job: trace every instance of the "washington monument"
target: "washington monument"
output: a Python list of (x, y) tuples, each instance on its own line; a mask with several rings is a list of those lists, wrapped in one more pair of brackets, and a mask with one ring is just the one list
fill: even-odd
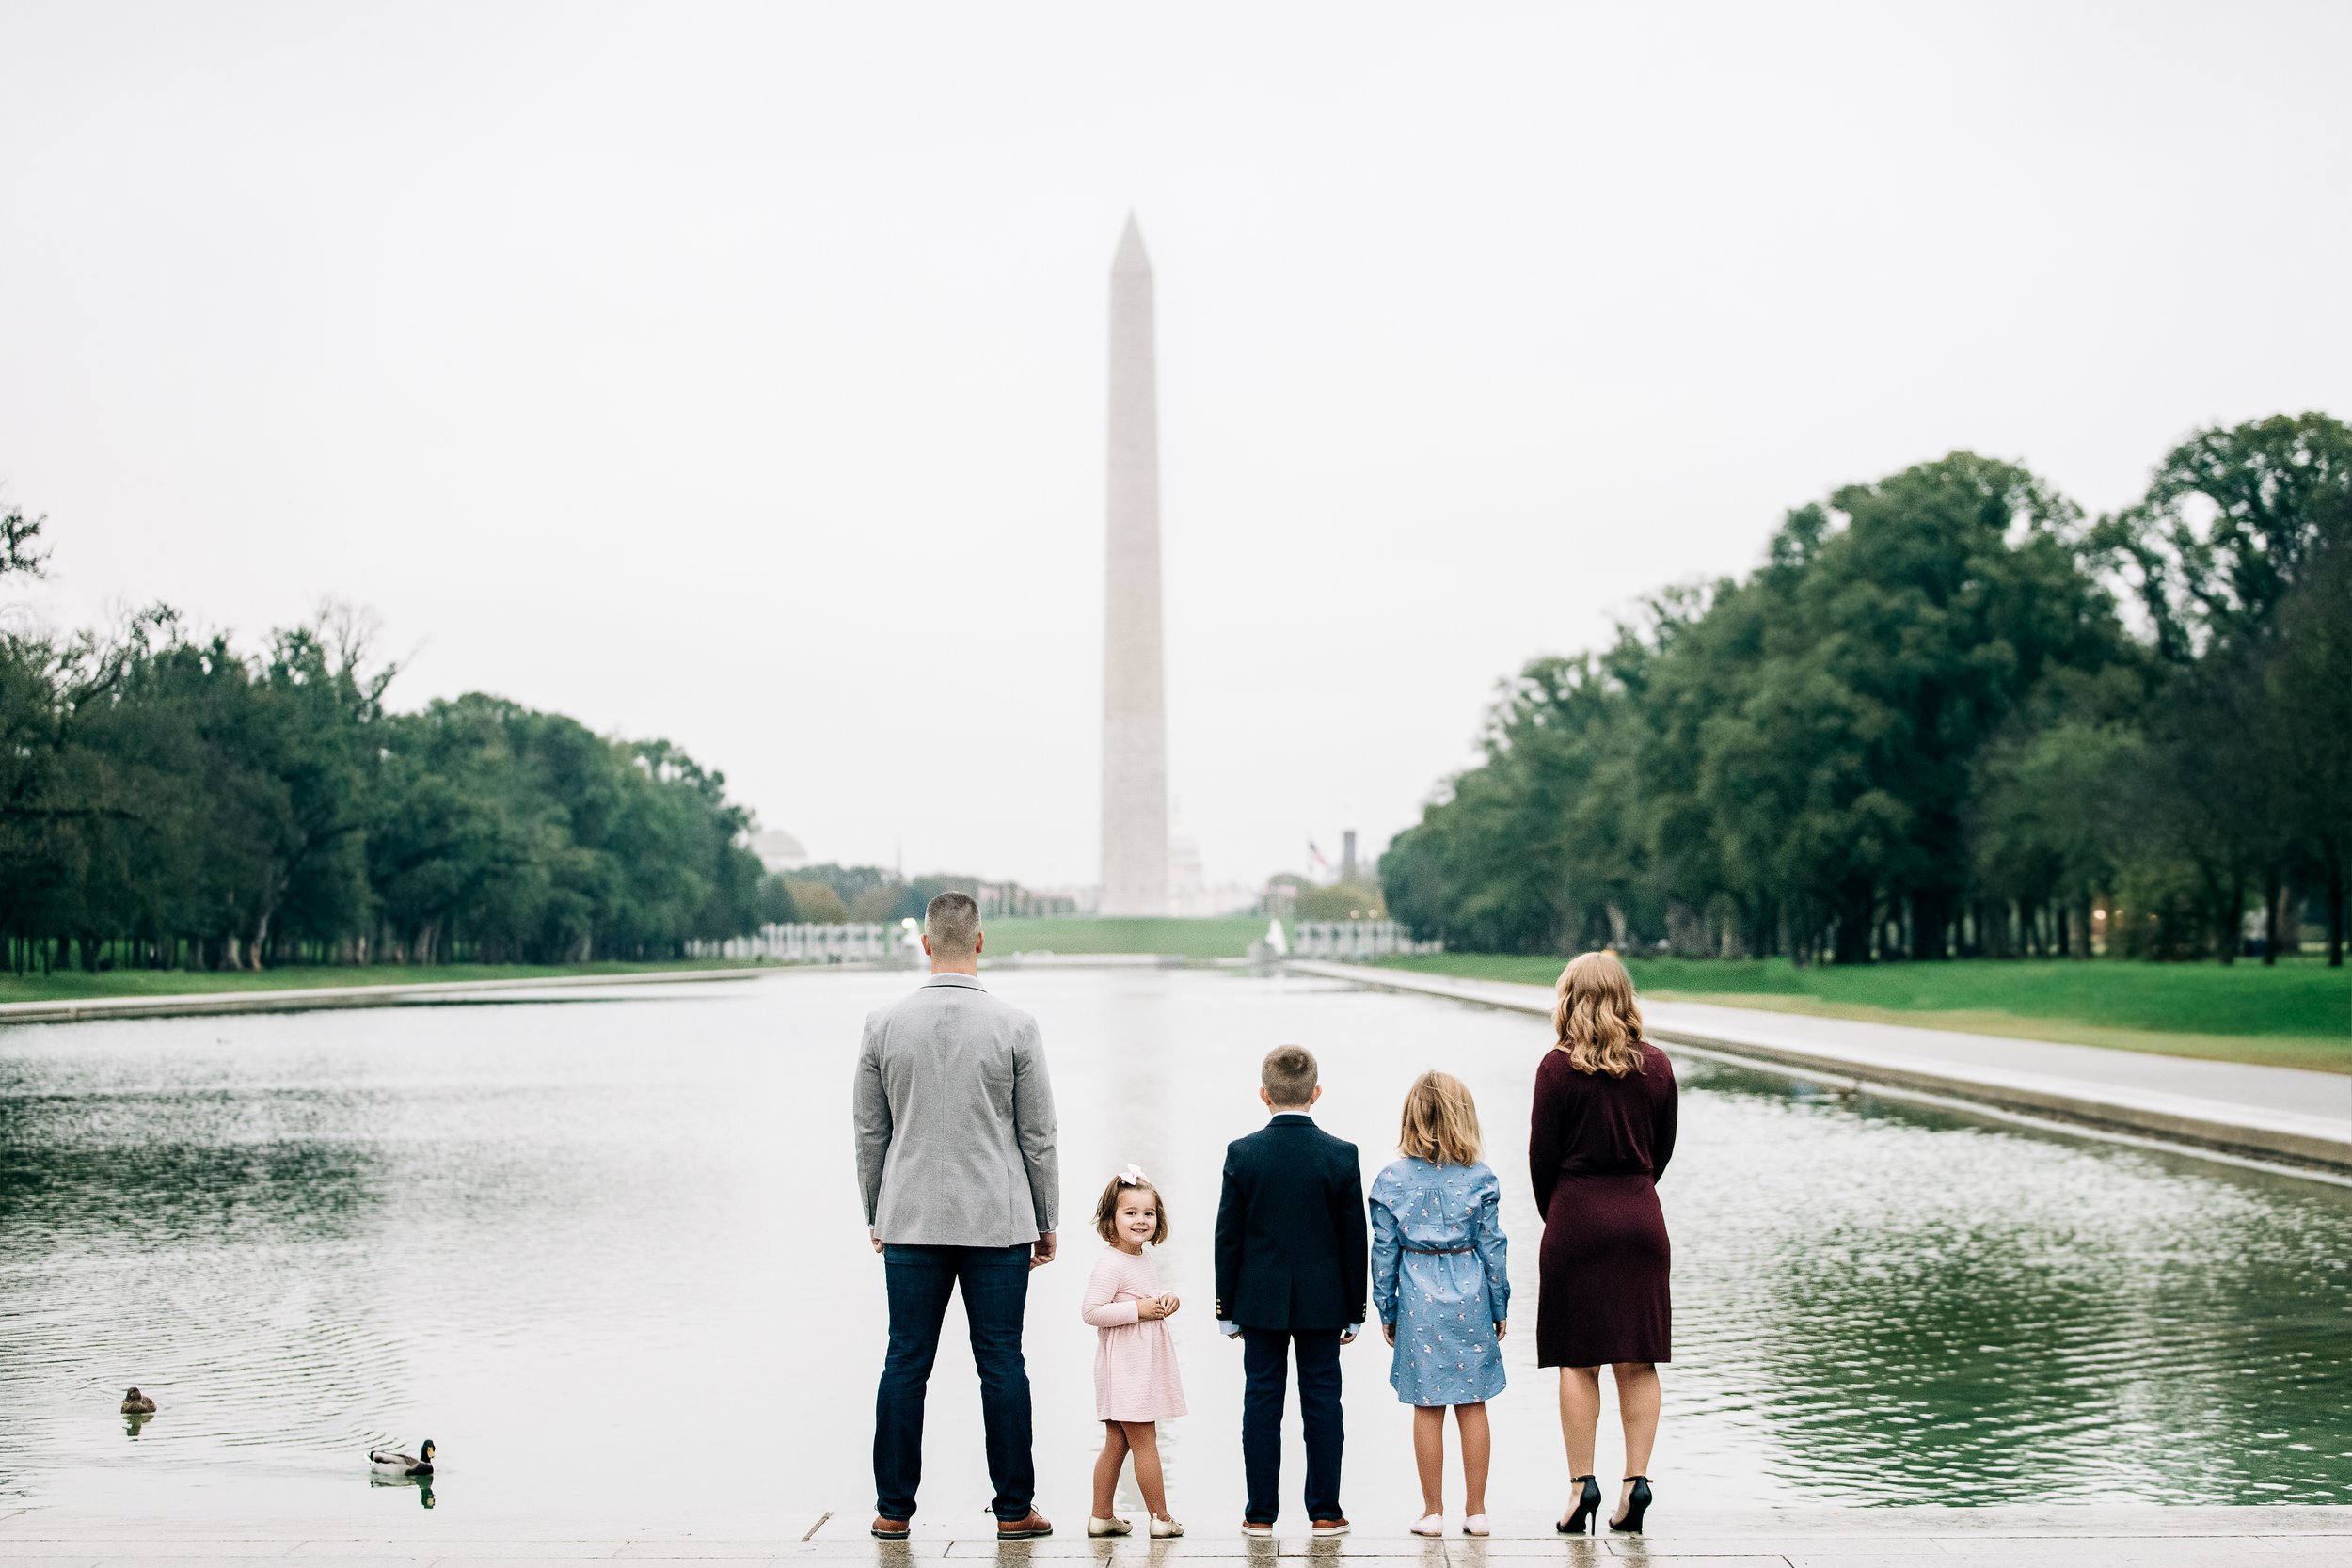
[(1168, 909), (1168, 818), (1163, 649), (1153, 279), (1141, 234), (1131, 214), (1118, 246), (1110, 279), (1104, 630), (1101, 913), (1107, 915), (1166, 915)]

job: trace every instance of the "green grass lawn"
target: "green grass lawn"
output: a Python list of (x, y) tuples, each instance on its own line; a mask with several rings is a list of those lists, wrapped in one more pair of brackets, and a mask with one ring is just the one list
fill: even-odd
[[(1665, 1000), (1696, 1001), (2352, 1073), (2352, 972), (2304, 958), (2265, 970), (2259, 963), (2164, 965), (2120, 961), (1962, 961), (1797, 969), (1783, 959), (1741, 961), (1635, 958), (1628, 963), (1642, 992)], [(1552, 984), (1564, 960), (1546, 957), (1448, 954), (1391, 960), (1396, 967), (1468, 977)]]
[(183, 970), (117, 970), (94, 974), (74, 971), (18, 976), (0, 973), (0, 1003), (94, 999), (128, 996), (182, 995), (266, 990), (430, 984), (474, 980), (552, 978), (745, 967), (738, 960), (689, 960), (664, 963), (592, 963), (560, 966), (461, 964), (432, 966), (289, 967), (252, 972), (194, 972)]
[(1071, 917), (995, 918), (984, 922), (985, 951), (992, 953), (1050, 952), (1063, 954), (1168, 954), (1199, 958), (1245, 956), (1250, 942), (1265, 934), (1267, 920), (1249, 916), (1186, 919)]

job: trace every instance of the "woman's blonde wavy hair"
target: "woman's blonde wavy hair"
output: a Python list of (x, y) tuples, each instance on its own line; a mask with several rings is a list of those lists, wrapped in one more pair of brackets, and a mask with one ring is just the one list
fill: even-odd
[(1474, 1101), (1466, 1085), (1452, 1075), (1436, 1070), (1425, 1072), (1411, 1085), (1404, 1103), (1400, 1129), (1399, 1152), (1440, 1165), (1469, 1165), (1478, 1161), (1482, 1139)]
[(1569, 961), (1558, 979), (1552, 1017), (1556, 1048), (1566, 1053), (1573, 1067), (1584, 1073), (1603, 1072), (1619, 1079), (1640, 1069), (1643, 1059), (1639, 1047), (1644, 1026), (1632, 980), (1615, 954), (1600, 951), (1583, 954)]

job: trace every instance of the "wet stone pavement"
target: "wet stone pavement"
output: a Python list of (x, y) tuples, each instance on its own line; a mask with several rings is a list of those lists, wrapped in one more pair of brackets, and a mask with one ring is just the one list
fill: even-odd
[(1079, 1531), (1035, 1543), (998, 1544), (982, 1517), (967, 1531), (944, 1521), (925, 1525), (903, 1545), (870, 1541), (863, 1514), (770, 1514), (684, 1523), (620, 1519), (597, 1525), (553, 1518), (446, 1521), (421, 1515), (355, 1528), (346, 1521), (284, 1519), (264, 1524), (222, 1517), (74, 1513), (34, 1508), (0, 1516), (0, 1565), (32, 1568), (185, 1561), (224, 1568), (243, 1562), (332, 1563), (346, 1568), (631, 1561), (871, 1564), (875, 1568), (981, 1560), (1132, 1568), (1200, 1560), (1232, 1564), (1322, 1560), (1354, 1568), (1513, 1568), (1523, 1561), (1691, 1563), (1715, 1568), (1867, 1568), (1872, 1564), (2065, 1564), (2072, 1568), (2191, 1568), (2352, 1560), (2352, 1507), (2079, 1507), (2044, 1508), (1801, 1510), (1707, 1513), (1663, 1522), (1649, 1535), (1560, 1538), (1542, 1515), (1497, 1515), (1492, 1538), (1422, 1542), (1399, 1531), (1363, 1529), (1340, 1540), (1311, 1540), (1303, 1532), (1248, 1541), (1234, 1531), (1201, 1528), (1179, 1542), (1089, 1541)]

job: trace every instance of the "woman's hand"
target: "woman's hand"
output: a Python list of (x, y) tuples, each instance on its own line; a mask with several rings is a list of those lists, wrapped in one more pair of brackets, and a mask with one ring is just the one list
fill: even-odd
[(1499, 1340), (1507, 1338), (1508, 1328), (1508, 1320), (1498, 1321), (1495, 1324), (1496, 1336)]
[(1383, 1323), (1383, 1332), (1386, 1342), (1390, 1347), (1393, 1348), (1396, 1342), (1396, 1326), (1392, 1323)]

